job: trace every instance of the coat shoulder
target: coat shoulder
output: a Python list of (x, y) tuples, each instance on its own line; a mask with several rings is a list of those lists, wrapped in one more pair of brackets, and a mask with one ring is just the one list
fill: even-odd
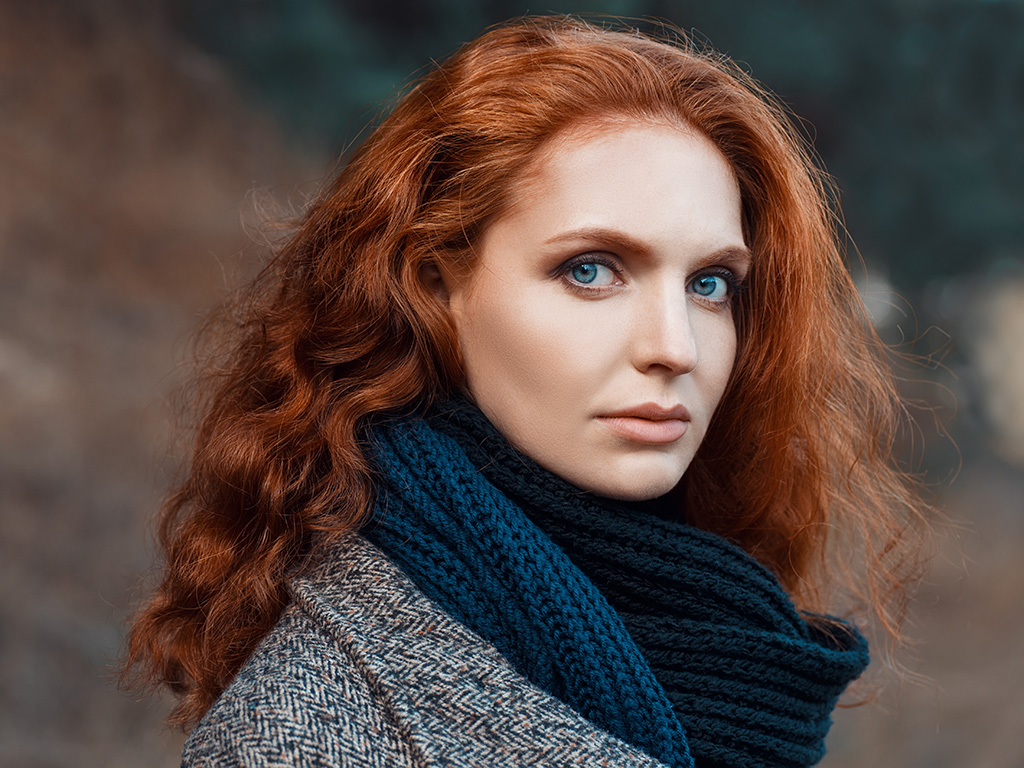
[(520, 675), (492, 646), (431, 603), (377, 548), (357, 536), (321, 558), (319, 565), (291, 584), (293, 602), (190, 737), (182, 766), (339, 766), (346, 768), (453, 765), (604, 765), (657, 768), (661, 763), (603, 731)]
[(368, 684), (347, 655), (300, 606), (293, 603), (189, 737), (182, 758), (182, 766), (209, 766), (213, 768), (270, 768), (278, 766), (328, 766), (368, 768), (411, 765), (405, 742), (380, 706)]

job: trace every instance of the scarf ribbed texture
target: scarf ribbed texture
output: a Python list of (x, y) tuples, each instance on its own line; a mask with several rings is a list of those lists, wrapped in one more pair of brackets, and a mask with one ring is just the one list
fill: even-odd
[(375, 521), (365, 532), (434, 602), (495, 646), (519, 672), (599, 726), (672, 766), (696, 766), (793, 767), (814, 765), (822, 756), (832, 710), (840, 693), (868, 664), (866, 643), (856, 631), (838, 621), (807, 623), (771, 573), (740, 549), (721, 538), (654, 514), (643, 505), (613, 503), (572, 487), (514, 449), (472, 404), (453, 400), (426, 419), (410, 418), (379, 424), (371, 432), (371, 449), (381, 480)]

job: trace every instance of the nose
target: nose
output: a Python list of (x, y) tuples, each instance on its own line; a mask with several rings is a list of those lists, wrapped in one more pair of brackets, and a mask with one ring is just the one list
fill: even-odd
[(662, 290), (653, 294), (649, 293), (638, 303), (634, 316), (634, 329), (632, 350), (633, 364), (641, 373), (660, 371), (676, 376), (691, 372), (699, 362), (699, 351), (690, 316), (691, 308), (684, 291)]

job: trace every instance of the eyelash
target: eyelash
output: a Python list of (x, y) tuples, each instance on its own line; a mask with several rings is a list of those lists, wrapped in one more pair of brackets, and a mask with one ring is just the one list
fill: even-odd
[(601, 286), (591, 287), (574, 281), (570, 276), (573, 269), (584, 264), (593, 264), (605, 267), (618, 277), (621, 277), (619, 265), (615, 261), (599, 254), (584, 254), (573, 258), (561, 265), (557, 270), (557, 274), (570, 289), (582, 296), (592, 296), (608, 289), (608, 286)]
[[(589, 287), (570, 278), (570, 274), (575, 267), (584, 264), (596, 264), (611, 270), (616, 276), (620, 276), (620, 269), (615, 261), (599, 254), (583, 254), (563, 263), (555, 272), (570, 290), (582, 296), (592, 297), (608, 288), (608, 286)], [(715, 308), (731, 307), (732, 302), (745, 291), (746, 287), (743, 281), (730, 270), (722, 267), (714, 267), (703, 270), (692, 277), (688, 283), (688, 287), (702, 277), (711, 276), (721, 278), (727, 284), (727, 297), (719, 300), (710, 300), (696, 293), (691, 294), (698, 300)]]
[(715, 300), (709, 300), (699, 294), (693, 293), (695, 298), (716, 307), (730, 307), (733, 301), (743, 293), (746, 287), (743, 281), (730, 270), (722, 267), (714, 267), (700, 272), (691, 279), (689, 284), (693, 284), (698, 279), (709, 276), (721, 278), (727, 285), (727, 294), (723, 299)]

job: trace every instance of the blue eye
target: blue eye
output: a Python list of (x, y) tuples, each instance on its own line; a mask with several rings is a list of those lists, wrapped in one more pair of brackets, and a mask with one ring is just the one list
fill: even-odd
[(588, 261), (575, 264), (571, 267), (570, 272), (572, 280), (581, 285), (609, 285), (614, 279), (614, 274), (610, 268), (602, 264)]
[(730, 284), (725, 277), (712, 274), (706, 274), (696, 277), (691, 284), (692, 291), (704, 298), (715, 300), (724, 300), (728, 298), (730, 293)]

